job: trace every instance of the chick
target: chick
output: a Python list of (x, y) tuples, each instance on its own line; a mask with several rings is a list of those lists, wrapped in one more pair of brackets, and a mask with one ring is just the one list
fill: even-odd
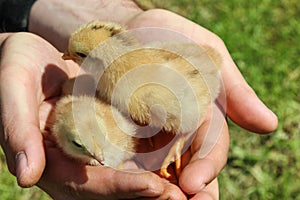
[(52, 127), (52, 131), (60, 148), (62, 149), (65, 154), (71, 157), (90, 165), (101, 165), (120, 168), (125, 161), (132, 158), (136, 143), (133, 136), (136, 130), (136, 126), (128, 121), (120, 112), (106, 103), (89, 96), (74, 96), (68, 95), (59, 100), (56, 105), (54, 113), (54, 124)]
[[(67, 49), (63, 56), (63, 59), (71, 59), (80, 64), (84, 61), (85, 58), (89, 55), (91, 51), (97, 47), (100, 43), (104, 41), (108, 38), (110, 38), (124, 31), (124, 29), (118, 24), (111, 22), (107, 22), (93, 21), (89, 23), (78, 28), (72, 35), (69, 40), (69, 44)], [(130, 42), (127, 37), (124, 41), (129, 42)]]
[(154, 43), (150, 45), (142, 45), (132, 35), (119, 25), (108, 22), (93, 21), (91, 23), (84, 25), (71, 35), (68, 48), (63, 58), (68, 59), (72, 59), (79, 64), (86, 65), (92, 74), (98, 74), (100, 78), (97, 85), (98, 97), (103, 100), (115, 106), (123, 113), (128, 113), (137, 124), (157, 127), (161, 127), (164, 131), (175, 134), (181, 135), (170, 149), (169, 153), (163, 163), (161, 169), (161, 174), (165, 177), (171, 176), (167, 171), (168, 164), (176, 160), (176, 167), (180, 172), (180, 157), (186, 141), (189, 139), (198, 127), (201, 119), (212, 101), (218, 96), (220, 84), (219, 79), (219, 68), (214, 65), (221, 63), (218, 54), (211, 48), (204, 46), (199, 46), (192, 43), (173, 42), (159, 43)]

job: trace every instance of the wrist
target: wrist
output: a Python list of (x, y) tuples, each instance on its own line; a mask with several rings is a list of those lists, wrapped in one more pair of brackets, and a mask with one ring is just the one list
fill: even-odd
[[(76, 29), (77, 23), (80, 23), (80, 20), (73, 16), (75, 12), (73, 11), (69, 13), (68, 9), (64, 3), (64, 1), (58, 0), (38, 0), (33, 6), (30, 13), (29, 18), (29, 28), (28, 26), (29, 31), (38, 35), (44, 38), (52, 44), (57, 48), (62, 51), (64, 50), (67, 44), (70, 34)], [(70, 7), (72, 7), (72, 3), (70, 3)], [(64, 24), (67, 23), (67, 25)]]

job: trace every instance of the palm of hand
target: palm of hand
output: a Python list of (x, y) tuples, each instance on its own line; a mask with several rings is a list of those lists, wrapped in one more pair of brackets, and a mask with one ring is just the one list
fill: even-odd
[[(91, 196), (102, 197), (120, 198), (128, 195), (132, 197), (137, 197), (144, 194), (140, 192), (153, 187), (153, 191), (144, 195), (153, 196), (162, 195), (165, 190), (170, 190), (169, 188), (179, 196), (183, 195), (179, 189), (164, 181), (152, 173), (147, 173), (133, 174), (114, 170), (109, 168), (85, 166), (64, 156), (56, 146), (49, 131), (49, 125), (51, 125), (50, 113), (60, 94), (61, 85), (67, 78), (72, 77), (76, 74), (78, 67), (73, 63), (63, 61), (59, 52), (47, 42), (36, 36), (29, 34), (20, 33), (14, 35), (7, 39), (6, 43), (3, 48), (4, 52), (8, 55), (19, 55), (19, 59), (16, 64), (14, 59), (4, 55), (5, 59), (2, 60), (3, 69), (1, 75), (9, 74), (16, 70), (26, 72), (26, 74), (20, 74), (19, 80), (20, 84), (28, 86), (26, 89), (27, 93), (22, 98), (28, 99), (25, 103), (24, 107), (28, 107), (32, 111), (25, 117), (29, 120), (38, 119), (40, 120), (30, 124), (36, 129), (40, 126), (40, 131), (26, 133), (28, 137), (34, 142), (34, 149), (28, 157), (28, 159), (38, 159), (37, 164), (43, 166), (34, 175), (34, 179), (38, 180), (43, 171), (43, 175), (37, 185), (46, 191), (53, 197), (59, 199), (71, 195), (77, 191), (79, 195), (83, 198)], [(6, 141), (2, 137), (5, 151), (8, 158), (8, 164), (12, 173), (18, 173), (14, 165), (14, 156), (12, 152), (17, 151), (15, 146)], [(118, 186), (120, 178), (127, 182), (120, 187)], [(45, 163), (41, 163), (45, 158), (46, 153), (47, 163), (45, 170), (41, 171), (44, 167)], [(15, 83), (15, 76), (6, 83)], [(111, 181), (110, 187), (104, 184)], [(127, 179), (132, 179), (132, 182), (128, 182)], [(42, 144), (42, 131), (44, 141)], [(5, 66), (16, 66), (17, 68)], [(99, 188), (100, 183), (103, 187)]]
[[(56, 148), (55, 144), (49, 136), (49, 115), (55, 102), (59, 98), (61, 86), (64, 80), (75, 75), (78, 68), (72, 63), (67, 63), (61, 59), (61, 54), (53, 47), (48, 43), (40, 38), (29, 34), (20, 33), (12, 36), (6, 41), (3, 47), (3, 58), (1, 61), (1, 75), (7, 77), (2, 79), (12, 86), (9, 91), (1, 91), (2, 100), (9, 102), (5, 97), (17, 96), (12, 94), (14, 85), (19, 90), (18, 86), (26, 86), (25, 93), (18, 94), (21, 98), (10, 99), (11, 102), (26, 98), (21, 104), (24, 108), (29, 108), (30, 112), (25, 112), (22, 120), (25, 119), (23, 123), (32, 125), (28, 128), (35, 131), (21, 130), (10, 131), (10, 134), (17, 134), (21, 132), (26, 135), (17, 138), (17, 142), (22, 143), (23, 138), (31, 138), (32, 147), (27, 154), (29, 162), (36, 161), (36, 170), (32, 171), (31, 182), (37, 181), (43, 173), (38, 185), (54, 197), (58, 199), (69, 195), (75, 191), (83, 198), (87, 196), (100, 196), (104, 194), (115, 198), (128, 196), (133, 197), (137, 197), (141, 195), (154, 196), (172, 196), (183, 197), (184, 195), (178, 187), (161, 179), (153, 173), (144, 173), (134, 174), (101, 167), (99, 168), (74, 164), (74, 161), (67, 158)], [(2, 136), (1, 144), (6, 154), (9, 167), (12, 173), (21, 173), (14, 167), (14, 154), (20, 151), (17, 146), (7, 141)], [(194, 158), (195, 162), (191, 162), (192, 165), (186, 165), (192, 157), (191, 153), (195, 153), (200, 148), (199, 144), (203, 139), (203, 134), (197, 134), (197, 140), (193, 143), (192, 147), (185, 156), (185, 163), (187, 170), (183, 170), (183, 178), (192, 170), (194, 173), (193, 165), (198, 159), (196, 155)], [(3, 106), (3, 115), (13, 113), (6, 110), (14, 110), (14, 108), (9, 106)], [(25, 185), (31, 184), (26, 177), (19, 176), (20, 181)], [(100, 185), (109, 181), (112, 183), (110, 187), (97, 187)], [(153, 140), (159, 147), (162, 140), (158, 136)], [(187, 191), (190, 193), (197, 193), (200, 189), (196, 183), (194, 191)], [(210, 177), (202, 182), (209, 182), (215, 175), (218, 171)], [(47, 158), (47, 165), (44, 171), (45, 161), (45, 153)], [(19, 59), (12, 58), (10, 55), (18, 55)], [(122, 186), (119, 182), (120, 179), (125, 181)], [(139, 191), (147, 190), (148, 193), (144, 194)], [(44, 146), (42, 141), (43, 139), (41, 132), (44, 134)], [(15, 75), (16, 70), (23, 72)], [(184, 185), (186, 181), (179, 181)], [(178, 179), (173, 181), (178, 184)], [(8, 130), (11, 127), (3, 127)], [(5, 118), (12, 118), (12, 115)]]
[[(94, 183), (104, 183), (111, 180), (107, 180), (107, 174), (117, 174), (121, 177), (123, 176), (130, 175), (123, 172), (118, 171), (118, 173), (114, 170), (109, 168), (85, 166), (79, 163), (74, 164), (75, 161), (64, 156), (49, 136), (49, 123), (51, 126), (51, 119), (48, 117), (54, 104), (58, 97), (59, 91), (59, 87), (53, 90), (53, 82), (57, 82), (57, 77), (68, 77), (73, 76), (77, 73), (78, 67), (74, 66), (70, 61), (69, 76), (59, 68), (47, 65), (44, 72), (43, 79), (41, 80), (56, 80), (51, 83), (51, 81), (42, 81), (43, 89), (43, 93), (47, 96), (40, 107), (40, 120), (41, 128), (45, 134), (46, 153), (48, 162), (44, 176), (39, 184), (46, 192), (50, 188), (54, 188), (54, 190), (48, 192), (54, 194), (58, 190), (56, 187), (62, 183), (67, 183), (62, 187), (66, 187), (65, 191), (74, 190), (78, 190), (79, 185), (83, 186), (87, 190), (80, 194), (84, 196), (92, 194), (91, 193), (99, 195), (105, 193), (98, 189), (93, 190)], [(198, 156), (192, 156), (196, 154), (200, 148), (206, 134), (205, 131), (207, 131), (206, 123), (203, 123), (202, 130), (196, 134), (196, 138), (192, 145), (184, 155), (183, 166), (189, 166), (188, 164), (191, 158), (195, 161), (199, 160)], [(160, 148), (172, 139), (171, 135), (159, 134), (153, 137), (154, 147), (149, 147), (149, 144), (144, 145), (145, 150)], [(176, 185), (171, 186), (167, 184), (166, 188), (172, 188), (172, 191), (178, 196), (183, 195), (178, 187), (174, 186), (179, 184), (179, 178), (174, 169), (170, 169), (173, 179), (169, 180)], [(214, 177), (214, 176), (206, 178), (208, 180), (202, 180), (206, 183), (211, 181)], [(200, 192), (198, 187), (193, 191), (189, 191), (192, 193)], [(188, 169), (183, 176), (189, 176), (190, 170)], [(194, 184), (193, 182), (189, 183), (185, 180), (182, 184), (187, 184), (187, 188), (189, 184)], [(210, 115), (208, 115), (204, 121), (210, 121)], [(123, 197), (122, 191), (119, 192), (120, 197)], [(143, 178), (145, 174), (141, 174), (140, 178)], [(154, 174), (148, 175), (154, 178)], [(49, 187), (49, 183), (53, 186), (54, 187)], [(68, 69), (68, 64), (64, 66)], [(68, 172), (62, 174), (61, 172)]]

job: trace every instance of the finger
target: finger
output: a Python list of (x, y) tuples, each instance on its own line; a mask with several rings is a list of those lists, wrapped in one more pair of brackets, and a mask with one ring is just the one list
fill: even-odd
[(217, 200), (219, 199), (219, 195), (218, 184), (217, 178), (211, 182), (201, 191), (190, 198), (190, 200)]
[(165, 200), (165, 199), (172, 200), (183, 200), (187, 199), (186, 195), (184, 194), (183, 193), (177, 186), (171, 183), (167, 182), (166, 183), (166, 184), (164, 192), (158, 199)]
[[(13, 77), (17, 80), (3, 79), (2, 76), (9, 76), (12, 74), (1, 72), (0, 83), (1, 90), (0, 91), (2, 120), (4, 131), (1, 135), (1, 144), (3, 147), (6, 154), (10, 171), (17, 176), (18, 184), (24, 187), (30, 186), (36, 183), (41, 176), (45, 163), (43, 143), (37, 118), (37, 104), (34, 96), (27, 96), (19, 86), (25, 85), (22, 77)], [(10, 87), (4, 87), (7, 83)], [(28, 86), (28, 88), (34, 89), (32, 87)]]
[(153, 197), (157, 198), (161, 196), (168, 197), (178, 196), (179, 197), (185, 197), (178, 187), (170, 186), (168, 182), (162, 179), (153, 173), (149, 172), (132, 173), (128, 172), (115, 170), (111, 168), (99, 166), (100, 167), (86, 166), (81, 164), (63, 155), (60, 150), (55, 147), (47, 146), (47, 165), (43, 175), (37, 186), (40, 187), (55, 199), (121, 199), (125, 199), (145, 197)]
[[(186, 199), (183, 193), (177, 186), (166, 181), (162, 179), (154, 173), (149, 172), (137, 173), (133, 173), (120, 171), (116, 171), (112, 172), (112, 176), (109, 176), (109, 171), (113, 169), (107, 168), (107, 172), (101, 175), (98, 169), (92, 176), (88, 176), (91, 184), (86, 186), (92, 189), (92, 186), (97, 185), (96, 182), (102, 182), (109, 183), (108, 185), (109, 187), (104, 188), (105, 190), (100, 190), (99, 193), (103, 195), (108, 191), (112, 191), (111, 196), (117, 199), (130, 198), (149, 197), (155, 197), (159, 199), (182, 200)], [(102, 175), (105, 174), (105, 176)]]
[[(43, 139), (39, 127), (39, 121), (38, 108), (43, 99), (55, 91), (53, 87), (49, 89), (41, 87), (41, 81), (43, 78), (47, 80), (47, 76), (41, 77), (45, 74), (42, 68), (47, 65), (47, 57), (42, 55), (55, 54), (55, 50), (41, 39), (31, 34), (21, 33), (17, 33), (7, 38), (2, 47), (1, 58), (0, 88), (1, 106), (1, 117), (4, 132), (1, 133), (1, 144), (5, 152), (7, 158), (8, 166), (11, 172), (17, 176), (18, 184), (24, 187), (31, 186), (37, 182), (41, 175), (45, 165), (45, 156), (43, 144)], [(42, 60), (40, 63), (35, 62)], [(61, 78), (62, 76), (57, 76)]]
[(278, 122), (277, 120), (277, 116), (268, 108), (265, 105), (257, 96), (251, 87), (247, 83), (237, 68), (235, 64), (232, 60), (227, 50), (224, 54), (223, 58), (222, 76), (225, 89), (227, 112), (228, 116), (236, 123), (242, 127), (248, 130), (259, 133), (268, 133), (274, 131), (277, 127)]
[(191, 149), (192, 157), (190, 161), (187, 165), (183, 170), (179, 178), (179, 184), (183, 191), (189, 194), (195, 194), (199, 192), (209, 183), (216, 177), (226, 164), (228, 151), (229, 147), (229, 137), (227, 124), (222, 112), (214, 105), (211, 113), (208, 113), (207, 118), (198, 130), (197, 134), (192, 144)]
[[(4, 131), (1, 135), (1, 144), (6, 154), (9, 168), (11, 172), (17, 176), (18, 184), (24, 187), (31, 186), (37, 182), (41, 175), (45, 164), (45, 160), (43, 144), (43, 139), (39, 129), (37, 105), (36, 98), (32, 95), (26, 95), (24, 86), (26, 86), (26, 91), (34, 90), (35, 86), (26, 84), (27, 83), (22, 76), (14, 76), (13, 80), (9, 78), (3, 78), (3, 76), (12, 77), (11, 72), (5, 72), (1, 71), (0, 80), (1, 111), (3, 127)], [(5, 87), (8, 83), (9, 87)], [(27, 76), (23, 74), (24, 77)]]
[[(233, 61), (226, 47), (221, 39), (213, 33), (202, 27), (176, 14), (169, 11), (158, 9), (150, 10), (143, 13), (134, 18), (134, 20), (127, 24), (130, 29), (142, 27), (158, 27), (171, 29), (188, 37), (199, 44), (209, 46), (211, 46), (218, 51), (222, 59), (221, 64), (223, 82), (225, 91), (222, 95), (226, 98), (226, 102), (222, 102), (227, 108), (227, 112), (229, 116), (235, 123), (248, 130), (259, 133), (268, 133), (275, 130), (277, 126), (277, 118), (275, 114), (263, 104), (261, 100), (257, 97), (251, 88), (246, 82)], [(164, 23), (161, 23), (161, 18), (164, 18)]]

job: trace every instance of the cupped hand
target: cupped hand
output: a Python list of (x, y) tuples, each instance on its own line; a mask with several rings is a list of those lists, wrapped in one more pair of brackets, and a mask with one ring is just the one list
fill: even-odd
[[(219, 52), (222, 58), (222, 77), (225, 90), (221, 94), (218, 100), (228, 116), (235, 122), (242, 127), (254, 132), (263, 133), (268, 133), (274, 130), (277, 126), (277, 116), (263, 104), (246, 82), (233, 61), (222, 40), (214, 34), (206, 29), (184, 18), (166, 10), (156, 9), (144, 12), (136, 6), (130, 1), (123, 1), (126, 3), (118, 3), (118, 1), (110, 1), (104, 5), (99, 5), (106, 1), (96, 1), (100, 4), (95, 7), (95, 1), (90, 1), (90, 8), (88, 2), (83, 7), (79, 0), (73, 1), (68, 0), (62, 1), (51, 1), (41, 0), (36, 2), (31, 15), (31, 25), (30, 29), (48, 39), (56, 46), (63, 50), (66, 48), (67, 40), (72, 31), (76, 29), (79, 24), (96, 19), (107, 20), (112, 19), (117, 22), (124, 24), (131, 29), (145, 27), (158, 27), (170, 29), (178, 32), (192, 39), (199, 44), (211, 46)], [(202, 157), (203, 149), (198, 144), (205, 143), (203, 138), (196, 139), (192, 146), (198, 146), (191, 148), (191, 153), (186, 162), (186, 165), (179, 179), (179, 183), (184, 192), (197, 194), (193, 198), (197, 199), (200, 195), (216, 199), (218, 187), (217, 182), (214, 178), (221, 169), (225, 163), (224, 159), (217, 160), (223, 156), (227, 156), (227, 142), (228, 137), (226, 124), (223, 126), (218, 141), (214, 140), (213, 145), (207, 145), (210, 147), (214, 146), (213, 150), (209, 147), (206, 156)], [(208, 128), (209, 120), (206, 121), (199, 130), (198, 135), (206, 135), (201, 132)], [(45, 9), (47, 4), (54, 2), (55, 6), (51, 8), (61, 8), (59, 9)], [(68, 20), (60, 20), (60, 15), (56, 12), (63, 12)], [(113, 18), (109, 9), (113, 10), (118, 8), (118, 15), (114, 14)], [(10, 159), (14, 164), (14, 157), (19, 149), (15, 149)], [(198, 178), (188, 178), (192, 174), (196, 174)], [(206, 184), (208, 184), (201, 192), (197, 191)], [(77, 12), (65, 12), (69, 9), (73, 9)], [(197, 169), (209, 169), (208, 173)], [(87, 12), (90, 14), (85, 14), (87, 10), (94, 10), (94, 12)], [(14, 126), (10, 126), (12, 131)], [(43, 140), (38, 136), (38, 140)], [(76, 13), (75, 17), (72, 13)], [(2, 140), (4, 141), (4, 135)]]
[[(64, 62), (59, 59), (59, 53), (45, 41), (36, 36), (29, 34), (20, 33), (8, 36), (1, 46), (0, 80), (1, 114), (3, 129), (1, 129), (1, 145), (6, 155), (8, 166), (10, 171), (17, 176), (18, 182), (21, 186), (30, 186), (38, 181), (43, 171), (45, 164), (45, 153), (43, 143), (43, 137), (40, 129), (39, 110), (40, 104), (46, 99), (58, 95), (60, 86), (67, 77), (68, 72)], [(54, 78), (47, 75), (50, 73), (55, 73), (58, 72)]]
[(219, 108), (215, 103), (208, 111), (203, 121), (197, 131), (190, 148), (183, 156), (183, 168), (182, 172), (179, 176), (178, 180), (180, 188), (187, 194), (191, 195), (192, 199), (199, 199), (203, 200), (215, 199), (219, 199), (218, 183), (216, 178), (226, 164), (228, 155), (229, 145), (229, 134), (226, 120), (224, 116), (223, 110)]
[(141, 13), (136, 16), (127, 22), (127, 25), (129, 29), (152, 27), (168, 29), (180, 33), (201, 45), (209, 46), (217, 50), (221, 57), (221, 65), (222, 79), (224, 86), (223, 93), (219, 96), (223, 99), (219, 99), (219, 100), (225, 110), (227, 115), (236, 123), (240, 126), (248, 130), (259, 133), (268, 133), (274, 131), (277, 126), (277, 118), (275, 114), (264, 105), (254, 92), (252, 88), (248, 85), (232, 59), (223, 41), (217, 36), (215, 34), (195, 23), (170, 11), (159, 9), (153, 9)]
[(60, 94), (61, 86), (65, 80), (76, 75), (78, 66), (73, 63), (62, 60), (61, 55), (54, 47), (40, 37), (27, 33), (19, 33), (8, 36), (1, 45), (0, 80), (1, 114), (2, 124), (0, 138), (1, 146), (5, 153), (10, 172), (17, 176), (19, 186), (28, 187), (36, 184), (51, 195), (54, 199), (99, 199), (140, 198), (145, 197), (179, 199), (185, 199), (184, 195), (179, 188), (164, 180), (153, 173), (149, 172), (137, 173), (123, 172), (104, 167), (94, 167), (81, 165), (75, 161), (69, 159), (62, 154), (53, 141), (48, 126), (51, 121), (50, 113), (54, 105)]
[[(185, 142), (190, 143), (189, 148), (185, 149), (181, 158), (181, 172), (176, 170), (175, 164), (171, 164), (168, 168), (168, 172), (172, 175), (168, 180), (174, 184), (179, 186), (183, 192), (187, 195), (187, 197), (194, 200), (199, 199), (203, 200), (218, 199), (219, 195), (217, 178), (216, 178), (225, 165), (227, 160), (229, 145), (229, 134), (226, 120), (224, 117), (224, 113), (221, 108), (214, 103), (208, 110), (200, 126), (195, 133), (193, 139)], [(148, 159), (146, 154), (140, 155), (146, 157), (144, 160), (140, 159), (144, 165), (156, 166), (160, 167), (162, 165), (155, 165), (154, 163), (160, 160), (160, 156), (165, 154), (163, 147), (175, 138), (170, 134), (163, 132), (152, 137), (152, 145), (147, 148), (149, 149), (153, 148), (155, 151)], [(149, 140), (141, 145), (144, 149)], [(156, 173), (160, 173), (160, 169), (157, 169)], [(152, 158), (152, 161), (146, 162)]]
[[(277, 116), (261, 102), (252, 89), (247, 83), (239, 71), (222, 40), (216, 35), (204, 28), (184, 18), (169, 11), (159, 9), (155, 9), (140, 13), (126, 23), (127, 27), (130, 29), (150, 27), (163, 28), (175, 31), (191, 39), (198, 44), (212, 47), (221, 55), (221, 70), (223, 89), (217, 101), (220, 110), (215, 107), (212, 110), (216, 119), (208, 117), (200, 127), (196, 137), (192, 144), (190, 151), (191, 159), (187, 161), (187, 164), (179, 177), (179, 185), (183, 191), (189, 194), (194, 194), (193, 199), (218, 199), (218, 185), (215, 178), (226, 163), (229, 143), (229, 139), (226, 121), (224, 117), (226, 113), (235, 123), (248, 130), (259, 133), (268, 133), (274, 131), (277, 126)], [(223, 124), (219, 130), (211, 128), (217, 125)]]
[(268, 133), (274, 131), (277, 126), (277, 118), (275, 114), (265, 106), (245, 80), (232, 59), (223, 41), (217, 35), (197, 24), (172, 12), (161, 9), (155, 9), (144, 11), (137, 6), (132, 0), (116, 1), (86, 1), (83, 6), (81, 0), (66, 0), (62, 1), (52, 0), (38, 0), (33, 7), (30, 16), (30, 23), (29, 30), (40, 35), (45, 38), (62, 51), (66, 51), (68, 39), (73, 31), (80, 25), (96, 19), (106, 21), (114, 21), (126, 26), (130, 29), (151, 27), (164, 28), (175, 31), (184, 35), (199, 44), (213, 47), (219, 52), (222, 58), (222, 77), (225, 89), (221, 96), (225, 97), (226, 101), (220, 102), (226, 110), (226, 114), (236, 123), (240, 126), (248, 130), (259, 133)]

